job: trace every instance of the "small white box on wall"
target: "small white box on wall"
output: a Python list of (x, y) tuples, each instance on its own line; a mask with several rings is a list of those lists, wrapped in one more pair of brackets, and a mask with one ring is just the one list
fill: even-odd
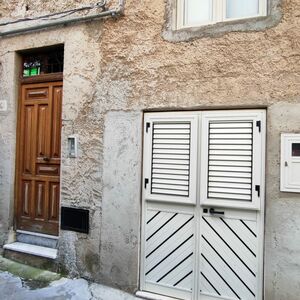
[(282, 133), (281, 136), (281, 183), (280, 190), (286, 192), (295, 192), (300, 193), (300, 134), (292, 134)]
[(68, 136), (68, 157), (71, 158), (76, 158), (78, 154), (78, 139), (77, 135), (72, 135)]

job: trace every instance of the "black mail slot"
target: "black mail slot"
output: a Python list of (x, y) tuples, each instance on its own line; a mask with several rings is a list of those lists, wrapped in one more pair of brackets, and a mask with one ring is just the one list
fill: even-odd
[(89, 233), (89, 211), (84, 209), (67, 207), (61, 207), (61, 229), (84, 233)]

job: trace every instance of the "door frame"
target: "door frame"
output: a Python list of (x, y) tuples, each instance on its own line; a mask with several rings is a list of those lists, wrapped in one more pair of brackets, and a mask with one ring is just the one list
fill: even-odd
[[(14, 208), (13, 219), (14, 217), (13, 225), (14, 231), (18, 230), (17, 226), (18, 210), (18, 201), (20, 194), (19, 184), (20, 178), (20, 168), (21, 164), (20, 153), (20, 147), (21, 141), (20, 137), (21, 127), (21, 114), (22, 110), (21, 106), (22, 96), (22, 86), (25, 84), (46, 83), (60, 81), (62, 82), (62, 88), (63, 86), (63, 73), (57, 73), (43, 74), (30, 77), (24, 78), (20, 72), (19, 76), (18, 85), (17, 107), (16, 120), (16, 135), (15, 168), (15, 172), (14, 195)], [(60, 226), (58, 226), (58, 237), (60, 230)], [(60, 187), (59, 193), (61, 196), (61, 184)], [(61, 181), (61, 170), (60, 172), (60, 183)], [(63, 97), (62, 99), (62, 105), (63, 103)], [(62, 129), (61, 131), (61, 137), (62, 135)], [(20, 68), (21, 71), (21, 65)], [(60, 225), (60, 219), (59, 222)]]
[[(267, 108), (253, 108), (221, 109), (217, 109), (206, 110), (176, 111), (162, 112), (167, 113), (171, 116), (180, 113), (196, 113), (220, 111), (229, 112), (238, 111), (242, 112), (259, 111), (263, 113), (262, 119), (261, 130), (262, 137), (261, 144), (262, 157), (261, 168), (261, 181), (260, 192), (262, 196), (259, 210), (255, 209), (245, 209), (248, 210), (257, 212), (257, 222), (259, 226), (258, 239), (261, 243), (261, 246), (259, 243), (257, 252), (259, 257), (258, 265), (257, 290), (257, 294), (256, 298), (260, 300), (264, 299), (265, 293), (265, 278), (264, 274), (265, 260), (265, 216), (266, 194), (266, 178), (265, 174), (266, 166), (266, 144), (267, 134), (266, 130), (267, 126)], [(156, 113), (161, 113), (158, 111), (152, 112), (144, 112), (143, 117), (142, 161), (142, 172), (141, 183), (142, 187), (141, 200), (141, 243), (140, 252), (139, 281), (140, 291), (156, 294), (150, 291), (145, 290), (145, 277), (144, 272), (145, 268), (144, 261), (145, 245), (143, 241), (145, 234), (145, 226), (144, 222), (146, 215), (146, 210), (145, 191), (143, 187), (144, 181), (144, 175), (145, 167), (144, 163), (145, 155), (149, 150), (145, 148), (145, 137), (144, 133), (145, 127), (145, 114)], [(200, 217), (202, 214), (200, 208), (204, 206), (200, 204), (200, 186), (202, 181), (200, 169), (201, 161), (203, 154), (201, 144), (198, 148), (197, 159), (197, 173), (199, 177), (197, 182), (195, 210), (196, 222), (195, 234), (200, 234)], [(191, 300), (213, 300), (218, 298), (204, 295), (202, 294), (200, 299), (200, 289), (198, 292), (199, 282), (199, 275), (196, 273), (194, 277), (193, 290), (191, 294)], [(194, 267), (198, 271), (200, 264), (200, 259), (198, 254), (195, 259)], [(202, 115), (198, 124), (198, 135), (201, 133), (202, 127)], [(150, 201), (150, 203), (155, 203), (167, 206), (168, 203), (154, 201)], [(200, 239), (198, 239), (194, 246), (200, 249)], [(201, 139), (200, 137), (196, 143), (201, 143)], [(162, 299), (169, 296), (161, 295)], [(221, 300), (226, 298), (220, 297)]]

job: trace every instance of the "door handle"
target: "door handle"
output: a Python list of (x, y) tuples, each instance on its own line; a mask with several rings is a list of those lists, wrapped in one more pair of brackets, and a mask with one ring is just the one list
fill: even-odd
[(47, 162), (51, 161), (50, 160), (50, 158), (48, 157), (43, 157), (43, 160)]
[(217, 214), (224, 215), (224, 211), (217, 211), (213, 208), (210, 208), (209, 211), (210, 214)]

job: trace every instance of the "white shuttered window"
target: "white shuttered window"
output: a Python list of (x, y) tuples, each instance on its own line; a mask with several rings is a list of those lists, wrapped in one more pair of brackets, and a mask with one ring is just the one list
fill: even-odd
[(188, 203), (195, 203), (196, 191), (197, 143), (197, 116), (188, 114), (167, 113), (158, 113), (145, 116), (145, 125), (144, 172), (144, 186), (146, 190), (146, 198), (150, 200), (165, 201)]
[(261, 168), (264, 127), (263, 114), (259, 112), (255, 113), (228, 111), (220, 112), (203, 112), (202, 121), (202, 152), (201, 162), (208, 161), (201, 168), (201, 198), (202, 204), (233, 207), (259, 209), (261, 186), (262, 170)]

